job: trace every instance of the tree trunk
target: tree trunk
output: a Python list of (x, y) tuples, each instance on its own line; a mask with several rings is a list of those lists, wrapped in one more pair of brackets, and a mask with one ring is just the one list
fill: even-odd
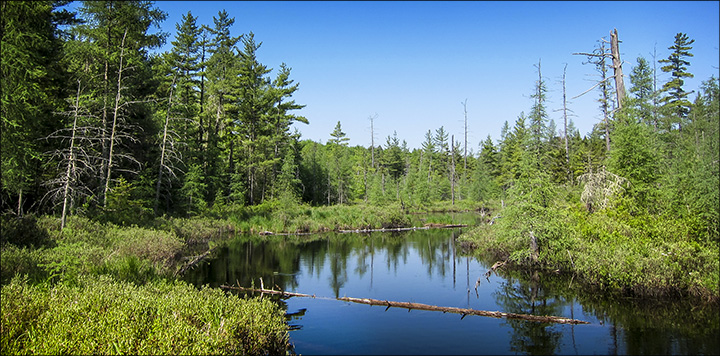
[(616, 92), (617, 96), (618, 108), (622, 108), (622, 104), (625, 97), (625, 91), (623, 74), (622, 69), (622, 61), (620, 60), (619, 43), (617, 29), (614, 29), (611, 33), (611, 50), (614, 72), (615, 81), (616, 85)]
[(122, 84), (123, 61), (124, 53), (124, 44), (128, 30), (126, 29), (123, 36), (121, 44), (120, 62), (118, 72), (117, 90), (116, 94), (113, 118), (113, 122), (110, 137), (110, 145), (108, 155), (107, 173), (105, 180), (105, 186), (103, 196), (103, 206), (107, 207), (107, 195), (109, 188), (109, 184), (111, 176), (113, 156), (114, 144), (116, 132), (118, 115), (120, 104)]
[(165, 158), (167, 138), (168, 129), (171, 109), (172, 110), (173, 94), (175, 83), (177, 76), (177, 71), (173, 77), (169, 92), (168, 105), (163, 131), (163, 136), (161, 150), (161, 154), (159, 166), (158, 176), (156, 186), (154, 209), (155, 216), (158, 212), (158, 209), (163, 170), (165, 167)]
[[(462, 315), (461, 319), (468, 315), (474, 315), (498, 318), (517, 319), (536, 322), (549, 323), (576, 324), (589, 324), (589, 322), (585, 321), (554, 316), (545, 316), (526, 314), (509, 313), (494, 311), (489, 311), (451, 307), (445, 307), (418, 303), (404, 302), (400, 302), (385, 300), (380, 300), (367, 298), (337, 297), (336, 300), (363, 304), (381, 306), (385, 306), (386, 310), (392, 307), (432, 311), (440, 311), (444, 313), (454, 313)], [(265, 294), (279, 295), (282, 297), (304, 297), (326, 299), (330, 299), (307, 294), (288, 292), (280, 290), (265, 289), (261, 279), (261, 288), (257, 289), (222, 285), (221, 288), (226, 289), (231, 289), (249, 292), (257, 292)]]
[(63, 205), (61, 219), (61, 231), (63, 230), (65, 225), (68, 207), (68, 201), (71, 177), (75, 168), (75, 159), (74, 148), (76, 132), (80, 93), (81, 85), (78, 79), (78, 90), (77, 90), (75, 107), (73, 111), (73, 125), (70, 146), (69, 159), (65, 177), (65, 183), (63, 195)]

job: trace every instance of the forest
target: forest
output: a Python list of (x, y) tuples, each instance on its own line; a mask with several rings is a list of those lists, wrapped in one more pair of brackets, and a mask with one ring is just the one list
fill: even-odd
[[(210, 24), (200, 24), (191, 12), (184, 15), (174, 34), (150, 31), (164, 22), (166, 14), (148, 1), (85, 1), (72, 13), (63, 8), (69, 1), (2, 2), (1, 204), (3, 228), (3, 266), (11, 244), (25, 247), (17, 220), (29, 216), (56, 221), (60, 232), (74, 219), (89, 229), (138, 229), (155, 226), (163, 219), (234, 219), (254, 211), (270, 211), (268, 220), (291, 219), (316, 211), (337, 212), (351, 205), (383, 215), (382, 208), (406, 212), (439, 208), (489, 211), (487, 224), (461, 237), (468, 247), (518, 264), (579, 271), (591, 283), (641, 295), (675, 293), (718, 300), (718, 244), (720, 240), (719, 135), (720, 81), (714, 75), (695, 90), (686, 87), (694, 40), (681, 32), (667, 40), (667, 58), (638, 58), (624, 64), (628, 84), (617, 85), (618, 68), (605, 41), (596, 43), (593, 53), (584, 53), (588, 69), (601, 77), (588, 95), (595, 95), (603, 120), (584, 136), (575, 128), (565, 105), (562, 123), (550, 119), (546, 100), (549, 87), (538, 63), (536, 85), (528, 89), (530, 110), (504, 123), (500, 137), (483, 139), (474, 154), (468, 154), (467, 141), (449, 134), (443, 126), (428, 128), (421, 147), (411, 149), (397, 133), (370, 147), (351, 146), (339, 120), (325, 144), (303, 139), (293, 125), (311, 125), (313, 120), (302, 115), (303, 104), (292, 100), (300, 85), (292, 79), (292, 68), (284, 62), (274, 69), (258, 61), (263, 42), (251, 32), (234, 38), (230, 34), (235, 18), (221, 9)], [(308, 223), (279, 225), (265, 220), (247, 231), (278, 229), (282, 232), (317, 230)], [(403, 218), (390, 214), (379, 226), (403, 226)], [(673, 259), (657, 264), (642, 261), (662, 254)], [(156, 52), (168, 40), (172, 46), (168, 52)], [(373, 223), (349, 224), (340, 228), (365, 227)], [(632, 257), (608, 252), (634, 250)], [(3, 268), (3, 285), (13, 277)], [(667, 73), (670, 79), (660, 83), (658, 73)]]
[[(190, 216), (224, 205), (255, 205), (280, 198), (316, 206), (362, 202), (377, 204), (398, 201), (411, 205), (440, 201), (503, 199), (521, 176), (528, 175), (543, 186), (562, 187), (615, 177), (631, 211), (689, 219), (706, 238), (718, 237), (717, 144), (718, 80), (709, 77), (697, 93), (684, 88), (693, 40), (678, 32), (667, 58), (657, 60), (660, 70), (671, 74), (668, 83), (658, 83), (656, 65), (640, 56), (629, 75), (629, 92), (621, 106), (611, 81), (613, 64), (603, 42), (588, 57), (602, 78), (595, 89), (604, 120), (583, 137), (566, 115), (561, 127), (549, 118), (546, 100), (547, 84), (537, 64), (538, 78), (534, 88), (529, 88), (532, 109), (504, 125), (499, 139), (488, 137), (479, 146), (476, 155), (468, 156), (467, 143), (449, 136), (443, 126), (428, 129), (421, 147), (411, 149), (395, 134), (374, 147), (351, 147), (339, 121), (325, 144), (302, 140), (292, 123), (310, 124), (292, 95), (298, 88), (291, 75), (291, 68), (283, 63), (270, 78), (271, 69), (256, 59), (262, 43), (251, 32), (238, 37), (229, 36), (234, 20), (225, 10), (219, 12), (212, 25), (198, 24), (190, 12), (182, 17), (168, 53), (150, 53), (170, 38), (168, 33), (149, 34), (151, 27), (160, 25), (166, 16), (150, 2), (84, 2), (77, 14), (57, 9), (66, 2), (14, 3), (3, 3), (2, 208), (4, 212), (67, 215), (103, 216), (120, 224), (131, 216), (135, 222), (161, 215)], [(594, 194), (585, 202), (589, 211), (604, 207)]]

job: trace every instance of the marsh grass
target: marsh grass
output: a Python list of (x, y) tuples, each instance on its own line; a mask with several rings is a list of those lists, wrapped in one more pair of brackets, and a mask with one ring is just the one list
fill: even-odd
[(2, 340), (0, 344), (3, 354), (282, 354), (288, 349), (287, 325), (279, 306), (267, 301), (244, 299), (209, 288), (199, 290), (185, 282), (171, 280), (189, 240), (214, 238), (201, 236), (203, 232), (218, 231), (207, 227), (210, 219), (157, 221), (161, 228), (130, 226), (121, 227), (76, 216), (70, 218), (62, 233), (54, 217), (43, 217), (13, 221), (13, 229), (18, 226), (29, 230), (4, 240), (1, 247), (2, 307)]
[(81, 276), (75, 286), (63, 284), (33, 286), (21, 278), (15, 278), (2, 289), (2, 349), (4, 354), (239, 354), (257, 355), (286, 353), (288, 337), (283, 313), (268, 300), (242, 299), (227, 295), (221, 290), (206, 288), (199, 290), (183, 282), (156, 281), (140, 286), (126, 282), (120, 282), (106, 276)]

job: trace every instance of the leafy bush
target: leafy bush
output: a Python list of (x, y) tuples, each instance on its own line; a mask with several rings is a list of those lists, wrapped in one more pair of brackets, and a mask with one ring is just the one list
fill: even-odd
[(2, 334), (0, 344), (4, 354), (246, 354), (250, 355), (285, 354), (288, 346), (288, 333), (283, 314), (270, 300), (252, 299), (245, 300), (226, 295), (222, 290), (206, 288), (199, 290), (183, 282), (156, 281), (142, 286), (116, 281), (104, 276), (95, 277), (83, 276), (77, 285), (58, 284), (50, 288), (29, 285), (26, 280), (16, 278), (2, 289)]
[(0, 259), (0, 284), (8, 284), (12, 278), (17, 275), (24, 275), (31, 281), (35, 283), (43, 281), (48, 277), (45, 269), (39, 266), (43, 261), (43, 250), (32, 249), (25, 247), (18, 247), (11, 244), (7, 244), (1, 248)]
[(4, 214), (0, 216), (0, 224), (1, 228), (0, 235), (0, 244), (4, 245), (8, 243), (21, 247), (26, 246), (33, 246), (37, 247), (53, 244), (46, 230), (38, 225), (38, 219), (33, 215), (26, 215), (22, 217), (18, 217), (11, 215)]

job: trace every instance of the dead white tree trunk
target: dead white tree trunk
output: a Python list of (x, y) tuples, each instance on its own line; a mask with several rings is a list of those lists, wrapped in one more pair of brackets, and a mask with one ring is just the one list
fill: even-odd
[(566, 95), (566, 74), (567, 64), (565, 64), (562, 81), (563, 95), (563, 108), (564, 130), (564, 134), (565, 154), (566, 158), (567, 174), (570, 182), (574, 181), (573, 180), (572, 175), (570, 167), (569, 150), (568, 135), (567, 123), (568, 125), (568, 113)]
[(61, 232), (65, 226), (68, 207), (69, 194), (71, 179), (75, 169), (75, 154), (74, 150), (78, 115), (81, 86), (80, 80), (78, 80), (78, 86), (75, 103), (73, 110), (73, 123), (70, 146), (69, 158), (66, 171), (63, 192), (63, 205), (61, 217)]
[(126, 29), (123, 36), (121, 44), (120, 60), (118, 72), (117, 88), (115, 102), (113, 117), (113, 122), (110, 135), (110, 143), (108, 156), (107, 171), (105, 182), (105, 186), (103, 194), (103, 206), (107, 207), (107, 194), (109, 190), (109, 185), (111, 177), (113, 160), (113, 153), (117, 128), (118, 114), (120, 106), (120, 102), (122, 95), (122, 82), (123, 64), (125, 45), (125, 41), (128, 30)]
[(161, 154), (158, 175), (156, 186), (154, 209), (155, 214), (157, 215), (158, 208), (160, 196), (160, 192), (162, 180), (162, 176), (163, 170), (167, 168), (165, 164), (166, 149), (166, 145), (168, 140), (168, 130), (173, 101), (173, 93), (177, 76), (177, 71), (173, 76), (172, 82), (170, 86), (168, 102), (168, 106), (163, 130), (163, 137), (161, 147)]
[(611, 33), (611, 54), (613, 63), (615, 83), (616, 83), (616, 93), (618, 108), (622, 108), (622, 104), (625, 97), (625, 90), (623, 74), (622, 69), (622, 62), (620, 59), (619, 44), (618, 33), (616, 28)]

